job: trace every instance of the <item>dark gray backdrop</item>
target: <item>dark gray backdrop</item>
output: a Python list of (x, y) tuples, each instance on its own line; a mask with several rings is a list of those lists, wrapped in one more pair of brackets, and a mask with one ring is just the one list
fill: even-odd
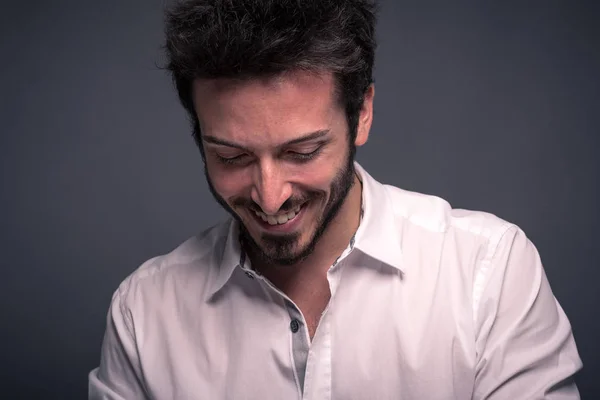
[[(190, 136), (187, 122), (166, 74), (155, 67), (161, 63), (162, 0), (120, 1), (29, 1), (4, 4), (0, 12), (1, 211), (1, 348), (3, 398), (85, 399), (88, 371), (97, 365), (109, 299), (121, 280), (143, 261), (164, 252), (225, 216), (212, 199), (204, 181), (200, 157)], [(600, 62), (599, 7), (590, 1), (492, 1), (439, 7), (423, 2), (410, 4), (388, 0), (382, 4), (376, 77), (376, 112), (370, 142), (358, 152), (358, 159), (377, 179), (408, 189), (439, 195), (457, 207), (486, 210), (520, 225), (538, 246), (554, 292), (569, 316), (585, 366), (578, 380), (583, 398), (595, 398), (598, 391), (600, 325), (597, 316), (599, 193)]]

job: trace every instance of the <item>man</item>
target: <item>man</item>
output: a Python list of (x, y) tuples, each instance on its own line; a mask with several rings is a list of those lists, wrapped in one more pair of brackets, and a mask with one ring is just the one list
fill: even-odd
[(89, 376), (90, 399), (573, 399), (580, 398), (572, 376), (582, 367), (567, 318), (552, 293), (535, 247), (518, 227), (486, 213), (453, 209), (440, 198), (409, 192), (379, 183), (354, 161), (355, 148), (366, 143), (373, 118), (374, 4), (366, 0), (192, 0), (176, 4), (168, 13), (166, 34), (169, 65), (181, 101), (190, 116), (212, 194), (233, 218), (186, 241), (171, 253), (147, 261), (119, 286), (110, 305), (100, 364)]

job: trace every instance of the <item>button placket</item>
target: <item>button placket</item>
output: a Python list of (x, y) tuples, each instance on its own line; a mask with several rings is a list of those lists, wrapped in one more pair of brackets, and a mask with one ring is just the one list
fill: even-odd
[(293, 358), (295, 373), (297, 378), (300, 392), (303, 392), (305, 371), (310, 344), (310, 340), (308, 338), (308, 332), (304, 325), (302, 314), (295, 304), (290, 300), (286, 300), (286, 307), (290, 318), (289, 327), (291, 335)]

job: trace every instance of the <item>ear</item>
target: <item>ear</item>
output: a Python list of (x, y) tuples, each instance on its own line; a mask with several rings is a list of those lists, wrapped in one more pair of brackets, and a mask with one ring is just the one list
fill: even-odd
[(365, 93), (362, 107), (360, 112), (355, 143), (356, 146), (362, 146), (367, 142), (373, 118), (374, 85), (372, 83), (367, 89)]

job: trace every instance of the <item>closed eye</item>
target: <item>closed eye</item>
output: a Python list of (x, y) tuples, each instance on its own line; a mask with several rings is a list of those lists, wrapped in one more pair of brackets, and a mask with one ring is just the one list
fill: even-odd
[(231, 165), (240, 164), (246, 161), (246, 157), (248, 157), (249, 156), (245, 153), (230, 157), (225, 157), (218, 154), (215, 154), (218, 161), (222, 163), (227, 165)]
[(318, 155), (321, 151), (322, 150), (322, 146), (320, 146), (314, 150), (310, 152), (308, 152), (288, 151), (287, 153), (292, 159), (303, 162), (304, 161), (308, 161), (312, 159)]

